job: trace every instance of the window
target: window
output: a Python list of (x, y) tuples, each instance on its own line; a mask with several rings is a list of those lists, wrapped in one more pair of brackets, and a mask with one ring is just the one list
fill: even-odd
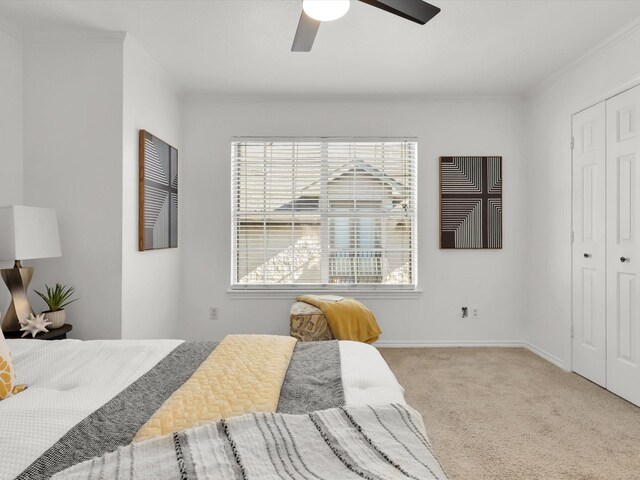
[(417, 142), (405, 139), (347, 140), (338, 138), (294, 139), (235, 138), (232, 144), (233, 287), (288, 286), (305, 285), (415, 287), (416, 283), (416, 176)]

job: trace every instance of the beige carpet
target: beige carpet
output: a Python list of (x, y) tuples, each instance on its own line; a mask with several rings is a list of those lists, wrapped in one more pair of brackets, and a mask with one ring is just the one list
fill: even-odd
[(480, 348), (434, 348), (430, 349), (379, 349), (406, 390), (406, 401), (422, 413), (435, 450), (450, 479), (478, 480), (483, 479), (612, 479), (629, 480), (640, 479), (640, 409), (575, 374), (567, 373), (524, 349)]

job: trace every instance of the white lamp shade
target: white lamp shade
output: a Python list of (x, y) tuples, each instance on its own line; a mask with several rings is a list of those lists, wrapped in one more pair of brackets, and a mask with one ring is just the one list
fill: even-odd
[(61, 250), (56, 212), (54, 209), (19, 206), (0, 207), (0, 259), (9, 261), (42, 258), (61, 257)]

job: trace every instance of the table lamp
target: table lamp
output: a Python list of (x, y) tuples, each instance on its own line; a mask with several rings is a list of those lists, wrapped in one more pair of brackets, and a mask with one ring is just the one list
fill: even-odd
[(3, 319), (1, 326), (3, 331), (15, 331), (21, 328), (19, 321), (29, 317), (33, 312), (27, 297), (27, 290), (33, 275), (33, 267), (26, 267), (22, 266), (21, 260), (42, 258), (61, 257), (61, 251), (56, 213), (54, 209), (19, 206), (0, 207), (0, 260), (9, 261), (15, 261), (14, 267), (0, 270), (0, 274), (7, 286), (11, 295), (11, 302)]

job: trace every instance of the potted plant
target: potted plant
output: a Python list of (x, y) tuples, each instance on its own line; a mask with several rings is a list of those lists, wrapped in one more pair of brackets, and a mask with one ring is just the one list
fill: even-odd
[(44, 314), (48, 321), (52, 322), (51, 328), (55, 329), (61, 327), (65, 324), (66, 316), (64, 308), (71, 303), (72, 303), (78, 299), (71, 299), (75, 292), (75, 287), (71, 286), (67, 286), (56, 283), (55, 287), (50, 287), (45, 284), (46, 290), (46, 294), (45, 294), (35, 290), (33, 291), (44, 300), (50, 309), (42, 313)]

